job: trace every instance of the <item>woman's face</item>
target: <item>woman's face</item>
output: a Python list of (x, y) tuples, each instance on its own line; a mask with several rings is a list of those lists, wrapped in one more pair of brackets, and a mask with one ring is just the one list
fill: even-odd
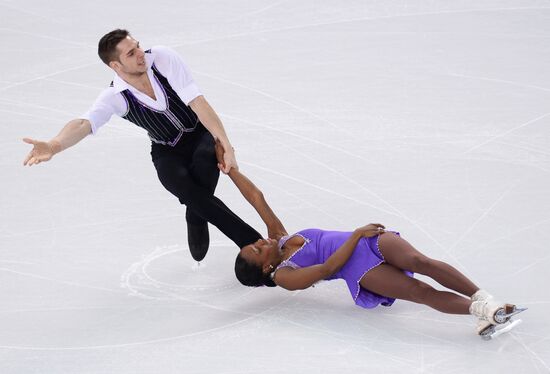
[(241, 251), (241, 256), (248, 262), (255, 265), (259, 266), (263, 268), (269, 267), (270, 264), (274, 263), (278, 255), (278, 250), (277, 241), (273, 239), (269, 238), (267, 239), (260, 239), (253, 243), (242, 248)]

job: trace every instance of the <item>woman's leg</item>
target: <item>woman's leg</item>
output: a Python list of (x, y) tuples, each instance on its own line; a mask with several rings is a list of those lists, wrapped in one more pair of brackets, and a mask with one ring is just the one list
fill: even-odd
[(384, 263), (372, 269), (361, 279), (360, 284), (362, 287), (374, 293), (388, 297), (406, 300), (417, 303), (424, 304), (444, 313), (457, 314), (469, 314), (469, 308), (472, 301), (466, 298), (450, 292), (436, 290), (429, 285), (419, 280), (410, 277), (403, 273), (403, 271), (391, 265)]
[(392, 265), (398, 268), (429, 276), (440, 284), (463, 295), (470, 297), (479, 289), (474, 283), (452, 266), (443, 262), (426, 257), (405, 240), (393, 233), (388, 232), (381, 235), (379, 239), (379, 249), (388, 264)]

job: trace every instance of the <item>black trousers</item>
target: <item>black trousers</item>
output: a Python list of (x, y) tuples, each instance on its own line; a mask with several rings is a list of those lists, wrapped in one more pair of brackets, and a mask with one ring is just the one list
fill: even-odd
[(151, 156), (160, 181), (167, 190), (179, 199), (180, 203), (187, 205), (186, 220), (191, 224), (202, 224), (207, 221), (214, 225), (240, 248), (252, 243), (262, 237), (259, 233), (236, 215), (219, 199), (213, 195), (219, 178), (219, 171), (215, 154), (214, 138), (200, 123), (194, 132), (185, 134), (175, 147), (152, 143)]

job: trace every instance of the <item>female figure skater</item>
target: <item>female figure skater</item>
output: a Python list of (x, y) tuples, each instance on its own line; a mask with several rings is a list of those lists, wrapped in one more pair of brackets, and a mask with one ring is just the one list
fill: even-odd
[[(245, 176), (233, 167), (228, 174), (245, 198), (256, 210), (266, 225), (269, 238), (259, 240), (242, 248), (235, 261), (235, 270), (238, 280), (245, 286), (279, 286), (289, 290), (306, 289), (321, 280), (344, 279), (356, 304), (365, 308), (373, 308), (378, 305), (391, 306), (396, 298), (427, 305), (443, 313), (460, 314), (471, 314), (478, 317), (477, 333), (488, 340), (499, 330), (495, 326), (508, 322), (511, 316), (524, 310), (509, 304), (500, 303), (449, 264), (426, 257), (395, 232), (386, 231), (382, 224), (370, 224), (350, 232), (327, 231), (318, 229), (306, 229), (290, 235), (265, 200), (261, 191)], [(443, 286), (460, 294), (437, 290), (425, 283), (412, 277), (413, 273), (419, 273), (430, 277)]]

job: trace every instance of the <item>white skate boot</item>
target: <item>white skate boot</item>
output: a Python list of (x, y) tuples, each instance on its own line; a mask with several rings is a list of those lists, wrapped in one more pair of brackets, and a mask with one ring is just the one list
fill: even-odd
[(486, 300), (493, 299), (493, 296), (486, 291), (481, 289), (478, 290), (478, 291), (471, 296), (471, 300), (474, 301)]
[[(480, 301), (488, 301), (493, 299), (493, 296), (486, 291), (480, 289), (470, 297), (473, 302)], [(484, 333), (487, 333), (487, 329), (491, 328), (492, 324), (488, 321), (482, 318), (478, 318), (476, 330), (477, 334), (484, 337)]]
[(485, 291), (481, 290), (472, 295), (473, 302), (470, 307), (470, 313), (479, 318), (477, 326), (477, 333), (485, 340), (490, 340), (505, 332), (509, 331), (514, 327), (521, 323), (521, 320), (512, 321), (511, 317), (526, 310), (528, 308), (518, 308), (512, 304), (501, 303), (493, 299), (493, 297)]

